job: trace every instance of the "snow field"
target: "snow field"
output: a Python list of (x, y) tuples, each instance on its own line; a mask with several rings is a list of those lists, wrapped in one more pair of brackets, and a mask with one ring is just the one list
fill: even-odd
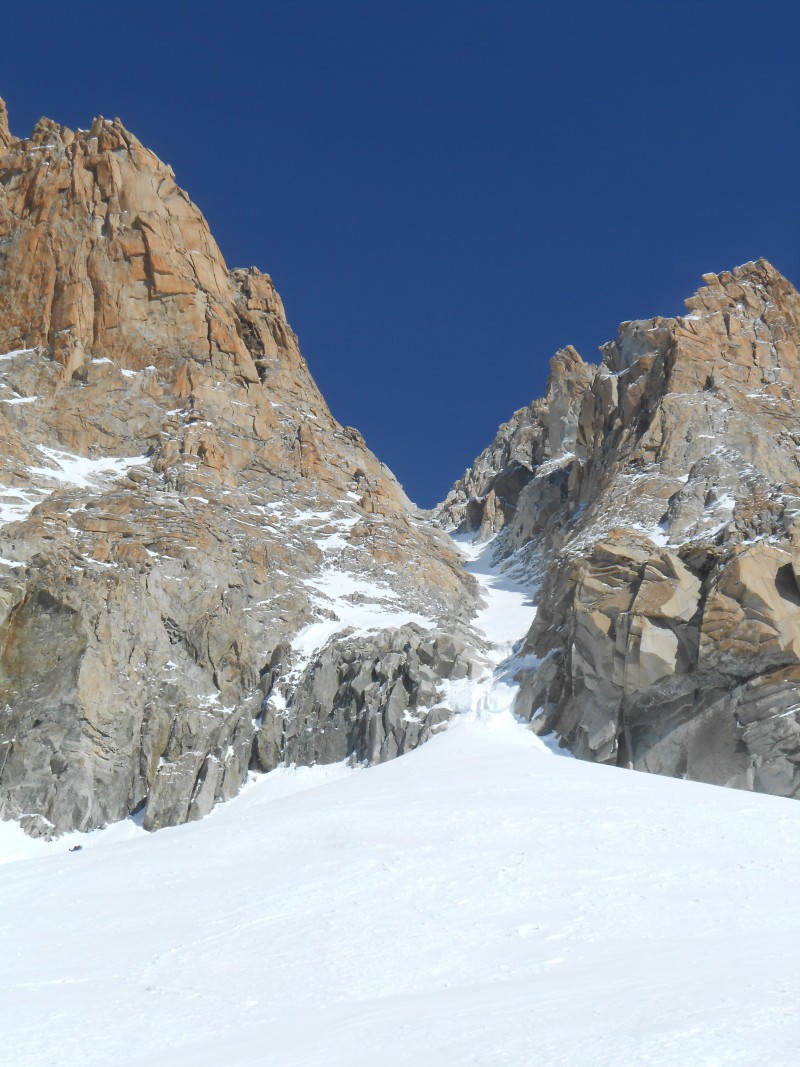
[(268, 775), (201, 823), (107, 844), (90, 834), (80, 853), (59, 852), (2, 868), (1, 1017), (10, 1064), (223, 1065), (481, 1065), (791, 1064), (798, 1037), (795, 884), (800, 871), (800, 813), (788, 802), (553, 758), (535, 737), (503, 715), (487, 723), (464, 719), (414, 753), (378, 768), (305, 777), (304, 790), (275, 798)]
[(420, 749), (390, 763), (364, 770), (340, 766), (279, 770), (251, 782), (240, 796), (201, 821), (148, 836), (131, 822), (80, 838), (83, 851), (68, 853), (69, 840), (28, 843), (15, 828), (0, 824), (0, 846), (9, 858), (30, 858), (0, 868), (0, 1015), (6, 1062), (19, 1067), (145, 1067), (463, 1067), (718, 1067), (798, 1063), (800, 975), (796, 966), (800, 929), (795, 900), (800, 871), (800, 806), (788, 801), (560, 759), (509, 714), (514, 688), (506, 658), (533, 618), (529, 595), (486, 566), (486, 554), (467, 548), (488, 594), (479, 622), (495, 640), (495, 673), (460, 687), (462, 716)]

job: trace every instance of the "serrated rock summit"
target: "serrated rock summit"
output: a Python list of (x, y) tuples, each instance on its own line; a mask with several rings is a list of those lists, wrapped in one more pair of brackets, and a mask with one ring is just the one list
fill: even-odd
[(541, 662), (520, 672), (516, 711), (541, 733), (553, 732), (580, 758), (789, 796), (800, 795), (800, 358), (799, 354), (800, 296), (790, 283), (764, 259), (718, 274), (707, 274), (682, 318), (624, 322), (599, 366), (586, 364), (569, 348), (555, 358), (546, 398), (516, 413), (438, 509), (437, 520), (445, 527), (498, 535), (499, 552), (542, 574), (537, 615), (523, 649)]

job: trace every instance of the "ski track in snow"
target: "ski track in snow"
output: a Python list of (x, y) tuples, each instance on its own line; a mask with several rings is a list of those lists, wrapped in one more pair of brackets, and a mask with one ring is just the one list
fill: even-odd
[(797, 885), (800, 875), (800, 806), (794, 802), (557, 758), (510, 714), (514, 647), (534, 617), (529, 594), (486, 565), (490, 548), (462, 546), (488, 594), (477, 624), (496, 641), (486, 676), (462, 688), (461, 714), (447, 730), (407, 756), (363, 771), (342, 766), (282, 769), (248, 783), (241, 795), (199, 822), (147, 836), (132, 819), (96, 833), (44, 843), (25, 838), (14, 824), (0, 824), (0, 901), (3, 1062), (13, 1067), (257, 1067), (697, 1067), (798, 1063)]

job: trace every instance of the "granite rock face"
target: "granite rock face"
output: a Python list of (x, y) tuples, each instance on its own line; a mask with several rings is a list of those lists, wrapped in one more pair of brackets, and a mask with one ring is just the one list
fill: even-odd
[(554, 486), (559, 480), (557, 473), (574, 454), (583, 394), (592, 380), (593, 368), (584, 363), (572, 345), (553, 356), (546, 396), (514, 414), (510, 420), (501, 426), (494, 440), (453, 488), (436, 512), (436, 521), (445, 528), (465, 533), (477, 532), (479, 539), (488, 540), (505, 527), (518, 512), (536, 510), (532, 500), (518, 509), (520, 499), (535, 476), (540, 480), (539, 490), (528, 490), (528, 496), (540, 497), (544, 472), (551, 468)]
[(501, 549), (507, 556), (524, 552), (543, 575), (538, 613), (523, 650), (542, 659), (537, 669), (522, 672), (517, 711), (543, 733), (554, 731), (581, 758), (789, 796), (800, 796), (800, 460), (800, 363), (798, 349), (800, 295), (768, 262), (761, 260), (721, 274), (705, 276), (684, 317), (624, 323), (596, 367), (556, 358), (546, 398), (517, 414), (442, 505), (438, 516), (444, 527), (493, 528), (497, 508), (491, 490), (523, 470), (525, 483), (516, 496), (504, 495)]
[(361, 762), (380, 763), (409, 751), (426, 740), (452, 716), (441, 688), (444, 681), (474, 677), (482, 660), (477, 650), (463, 638), (410, 624), (358, 639), (342, 638), (329, 643), (305, 669), (298, 683), (292, 678), (270, 685), (262, 706), (255, 748), (257, 769), (268, 771), (282, 763), (337, 762), (349, 757)]
[[(276, 651), (317, 627), (324, 638), (346, 631), (357, 641), (366, 606), (370, 631), (415, 622), (448, 628), (472, 610), (474, 589), (446, 535), (423, 525), (392, 475), (368, 450), (359, 432), (334, 421), (309, 372), (270, 277), (253, 268), (229, 271), (202, 215), (165, 166), (117, 121), (95, 120), (88, 131), (72, 131), (43, 118), (27, 140), (10, 135), (5, 106), (0, 104), (0, 816), (21, 819), (33, 834), (92, 828), (142, 808), (150, 829), (195, 818), (237, 792), (250, 766), (263, 762), (256, 744), (265, 684)], [(306, 660), (315, 649), (303, 638)]]

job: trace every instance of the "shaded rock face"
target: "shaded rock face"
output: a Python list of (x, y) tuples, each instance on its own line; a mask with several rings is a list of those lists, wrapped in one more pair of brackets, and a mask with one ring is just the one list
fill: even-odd
[[(513, 435), (534, 443), (521, 461), (531, 475), (503, 518), (502, 550), (508, 555), (523, 549), (544, 573), (537, 616), (524, 648), (543, 660), (536, 670), (522, 673), (517, 711), (541, 732), (555, 731), (579, 757), (789, 796), (800, 794), (800, 595), (798, 551), (800, 535), (800, 365), (798, 361), (799, 295), (764, 259), (719, 275), (707, 275), (683, 318), (623, 323), (616, 341), (604, 347), (602, 365), (577, 371), (555, 360), (547, 398), (515, 416)], [(467, 519), (473, 527), (485, 525), (492, 509), (484, 471), (487, 456), (500, 456), (491, 478), (504, 478), (506, 426), (439, 511), (445, 526)], [(553, 434), (550, 397), (571, 396), (565, 444)], [(556, 441), (543, 452), (539, 441)]]
[(284, 762), (304, 764), (337, 762), (349, 757), (370, 763), (382, 762), (409, 751), (426, 740), (452, 716), (442, 692), (442, 681), (473, 677), (481, 660), (479, 654), (465, 639), (411, 625), (365, 638), (334, 640), (307, 666), (298, 684), (291, 679), (271, 685), (263, 704), (255, 748), (257, 768), (267, 771)]
[[(252, 761), (264, 684), (274, 652), (310, 625), (324, 623), (332, 634), (348, 625), (347, 608), (367, 602), (384, 628), (421, 616), (446, 628), (473, 609), (474, 589), (444, 533), (423, 526), (393, 476), (367, 449), (358, 431), (337, 424), (314, 384), (270, 278), (254, 268), (229, 271), (202, 215), (165, 166), (117, 121), (96, 120), (88, 131), (75, 132), (43, 119), (27, 140), (10, 135), (4, 104), (0, 108), (0, 816), (22, 817), (32, 833), (91, 828), (145, 807), (145, 825), (153, 828), (197, 817), (238, 790)], [(350, 574), (350, 585), (341, 592), (331, 576)]]
[[(481, 540), (488, 540), (505, 527), (516, 514), (536, 511), (536, 501), (540, 506), (551, 496), (560, 500), (560, 472), (574, 455), (579, 416), (584, 392), (591, 382), (592, 368), (586, 365), (574, 348), (568, 346), (553, 357), (546, 396), (514, 414), (510, 421), (501, 426), (494, 440), (453, 488), (436, 511), (435, 520), (445, 528), (464, 533), (476, 532)], [(535, 475), (540, 483), (536, 489), (528, 488)], [(547, 470), (553, 473), (547, 484), (543, 479)], [(527, 503), (518, 508), (521, 497), (527, 498)]]

